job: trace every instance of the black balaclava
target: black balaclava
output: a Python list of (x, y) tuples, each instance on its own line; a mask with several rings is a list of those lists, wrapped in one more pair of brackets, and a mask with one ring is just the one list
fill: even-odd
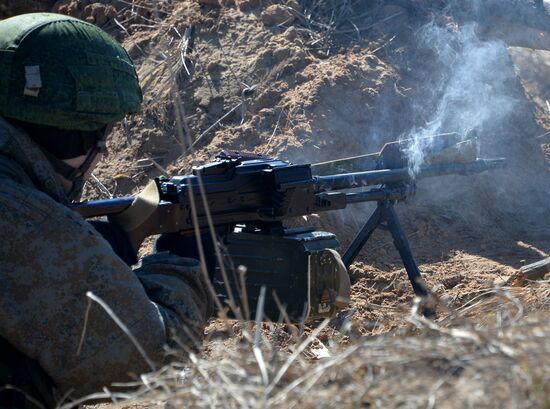
[[(66, 194), (70, 200), (74, 200), (78, 199), (84, 186), (85, 181), (84, 176), (87, 171), (98, 154), (105, 151), (105, 139), (111, 127), (104, 127), (95, 131), (88, 131), (68, 130), (18, 121), (12, 119), (10, 122), (22, 128), (37, 144), (42, 150), (52, 165), (55, 171), (66, 179), (72, 182), (72, 189)], [(62, 161), (64, 160), (76, 157), (86, 155), (84, 163), (80, 167), (75, 168)]]

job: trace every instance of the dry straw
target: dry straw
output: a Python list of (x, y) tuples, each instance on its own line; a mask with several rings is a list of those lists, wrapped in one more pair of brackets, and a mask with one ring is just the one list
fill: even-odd
[[(515, 290), (503, 288), (492, 290), (463, 310), (450, 310), (439, 304), (440, 318), (435, 322), (417, 314), (416, 305), (411, 311), (408, 326), (397, 331), (374, 337), (351, 339), (332, 327), (334, 322), (325, 321), (283, 348), (270, 338), (270, 333), (282, 329), (273, 323), (267, 331), (257, 319), (255, 337), (232, 348), (223, 347), (218, 355), (214, 350), (208, 357), (191, 354), (187, 361), (177, 362), (143, 378), (140, 387), (132, 396), (133, 402), (165, 402), (174, 407), (209, 408), (505, 408), (547, 408), (550, 401), (550, 344), (546, 341), (550, 334), (550, 324), (542, 312), (528, 313), (532, 308), (543, 309), (548, 302), (547, 283), (525, 289)], [(345, 342), (328, 345), (329, 354), (317, 359), (311, 353), (319, 343), (319, 335), (331, 329)], [(117, 400), (130, 397), (105, 391), (94, 396)], [(342, 327), (351, 328), (362, 324), (350, 322)], [(475, 324), (484, 316), (486, 325)]]

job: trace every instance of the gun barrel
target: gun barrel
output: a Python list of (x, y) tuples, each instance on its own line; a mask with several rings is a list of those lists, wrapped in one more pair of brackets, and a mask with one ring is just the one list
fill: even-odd
[(401, 201), (413, 195), (416, 191), (416, 187), (412, 185), (402, 187), (393, 189), (374, 189), (363, 192), (346, 193), (346, 204), (359, 203), (373, 201)]
[(345, 189), (376, 185), (391, 184), (402, 182), (407, 182), (428, 177), (441, 176), (455, 174), (464, 175), (471, 174), (504, 167), (506, 162), (504, 158), (496, 159), (478, 159), (469, 163), (453, 163), (430, 165), (421, 167), (416, 174), (412, 169), (406, 168), (378, 170), (326, 176), (316, 176), (314, 179), (316, 187), (320, 190), (334, 190)]
[(412, 179), (408, 168), (401, 168), (399, 169), (386, 169), (342, 174), (326, 176), (318, 176), (314, 177), (314, 181), (317, 188), (321, 190), (335, 190), (362, 187), (366, 186), (386, 184), (409, 180)]
[(429, 177), (449, 175), (453, 174), (464, 175), (479, 173), (489, 170), (504, 168), (506, 165), (506, 158), (497, 158), (495, 159), (478, 159), (472, 162), (466, 163), (456, 163), (436, 164), (424, 167), (421, 167), (419, 172), (416, 176), (417, 179)]

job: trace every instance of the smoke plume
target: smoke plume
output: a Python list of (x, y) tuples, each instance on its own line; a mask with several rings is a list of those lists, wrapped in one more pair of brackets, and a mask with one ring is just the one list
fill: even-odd
[(510, 94), (510, 84), (515, 78), (505, 44), (499, 41), (483, 41), (477, 36), (474, 22), (455, 30), (430, 23), (418, 31), (418, 46), (432, 50), (435, 57), (432, 76), (425, 83), (426, 89), (422, 92), (413, 109), (416, 115), (428, 119), (422, 126), (414, 128), (404, 137), (415, 140), (410, 149), (410, 158), (413, 170), (418, 170), (424, 161), (424, 151), (430, 140), (425, 137), (446, 132), (456, 132), (465, 137), (473, 129), (481, 134), (495, 134), (505, 120), (513, 111), (518, 101)]

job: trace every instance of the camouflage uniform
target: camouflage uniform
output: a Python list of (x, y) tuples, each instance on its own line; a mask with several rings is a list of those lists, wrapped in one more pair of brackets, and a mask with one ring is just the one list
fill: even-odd
[(62, 393), (71, 390), (80, 395), (96, 391), (112, 382), (128, 379), (128, 374), (139, 374), (150, 370), (149, 366), (127, 336), (97, 303), (91, 304), (81, 351), (77, 354), (89, 300), (85, 294), (89, 290), (105, 301), (135, 336), (151, 360), (160, 365), (164, 361), (164, 345), (174, 345), (173, 338), (186, 345), (192, 345), (201, 339), (205, 322), (212, 312), (212, 305), (198, 264), (195, 260), (161, 253), (145, 257), (138, 268), (132, 271), (113, 251), (108, 243), (84, 220), (66, 206), (67, 200), (50, 164), (40, 150), (26, 134), (0, 118), (0, 236), (4, 239), (0, 251), (0, 335), (26, 355), (38, 361)]

